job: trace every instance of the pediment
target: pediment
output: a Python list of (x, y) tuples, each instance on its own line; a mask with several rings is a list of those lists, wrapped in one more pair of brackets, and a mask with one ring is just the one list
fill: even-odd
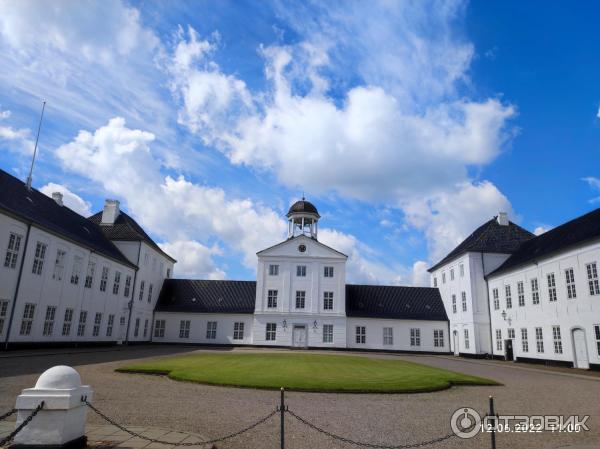
[[(330, 258), (345, 260), (348, 256), (332, 248), (309, 237), (303, 236), (297, 236), (265, 249), (256, 254), (260, 257), (305, 257)], [(305, 252), (300, 251), (302, 245), (305, 247)]]

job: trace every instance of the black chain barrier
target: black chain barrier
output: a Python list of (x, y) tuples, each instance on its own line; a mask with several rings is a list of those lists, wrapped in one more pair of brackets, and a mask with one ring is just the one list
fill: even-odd
[(353, 440), (333, 433), (323, 429), (317, 426), (296, 414), (292, 411), (286, 410), (293, 418), (314, 430), (336, 440), (352, 445), (376, 449), (405, 449), (422, 447), (432, 445), (449, 439), (456, 436), (454, 432), (435, 439), (418, 443), (398, 445), (387, 445), (367, 443)]
[(2, 415), (0, 415), (0, 421), (4, 420), (12, 415), (17, 412), (17, 409), (13, 409), (8, 412)]
[(133, 436), (150, 442), (175, 446), (198, 446), (212, 444), (224, 441), (236, 437), (257, 427), (267, 421), (277, 413), (279, 413), (276, 409), (264, 417), (252, 424), (238, 431), (221, 437), (210, 440), (184, 443), (185, 442), (175, 443), (147, 437), (128, 429), (125, 427), (119, 424), (96, 408), (83, 397), (82, 400), (89, 408), (106, 421), (123, 431)]
[[(32, 412), (15, 430), (1, 440), (0, 441), (0, 447), (4, 446), (7, 443), (13, 440), (14, 438), (25, 426), (29, 424), (32, 420), (44, 406), (43, 400)], [(9, 416), (18, 410), (13, 410), (7, 414), (3, 415), (3, 417)]]

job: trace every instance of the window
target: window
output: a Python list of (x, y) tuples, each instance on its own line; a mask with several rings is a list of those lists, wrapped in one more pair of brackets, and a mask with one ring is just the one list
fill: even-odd
[(523, 281), (517, 282), (518, 304), (520, 308), (521, 307), (525, 306), (524, 286)]
[(470, 344), (469, 335), (468, 329), (464, 329), (464, 345), (465, 349), (469, 349), (470, 348)]
[(114, 323), (115, 314), (109, 314), (108, 317), (106, 332), (106, 336), (109, 337), (113, 336), (112, 335)]
[(537, 327), (535, 328), (536, 342), (536, 349), (538, 353), (542, 353), (544, 352), (543, 331), (541, 327)]
[(383, 344), (386, 345), (393, 345), (393, 328), (391, 327), (384, 327), (383, 330)]
[(463, 291), (461, 294), (462, 300), (462, 311), (465, 312), (467, 311), (467, 303), (466, 292)]
[(31, 303), (26, 303), (24, 309), (23, 314), (20, 331), (20, 335), (30, 335), (33, 322), (36, 305)]
[(443, 347), (444, 345), (444, 331), (442, 330), (434, 330), (434, 347)]
[(453, 281), (455, 277), (454, 273), (454, 269), (451, 269), (450, 272), (450, 280)]
[(496, 348), (498, 351), (502, 351), (503, 344), (502, 337), (502, 333), (501, 329), (496, 329)]
[(65, 264), (66, 251), (62, 250), (63, 249), (58, 249), (56, 255), (54, 270), (52, 278), (55, 280), (61, 281), (63, 279)]
[(512, 301), (511, 286), (509, 285), (505, 285), (505, 292), (506, 308), (508, 309), (512, 308)]
[(333, 310), (333, 292), (329, 291), (325, 291), (324, 293), (323, 306), (324, 310)]
[(171, 270), (172, 269), (168, 268), (167, 267), (166, 278), (170, 278), (171, 276)]
[(587, 273), (589, 289), (590, 295), (600, 295), (600, 289), (598, 275), (596, 262), (585, 265)]
[(124, 293), (124, 297), (129, 297), (131, 285), (131, 279), (132, 279), (130, 275), (127, 275), (125, 279)]
[(536, 305), (540, 303), (539, 298), (539, 289), (538, 282), (537, 278), (536, 278), (531, 279), (532, 300), (532, 304)]
[(411, 328), (410, 331), (410, 346), (420, 346), (420, 329), (418, 328)]
[(452, 294), (452, 311), (455, 315), (457, 313), (457, 309), (456, 296), (455, 294)]
[(243, 340), (244, 336), (244, 326), (245, 328), (244, 322), (235, 322), (234, 325), (233, 339), (236, 340)]
[(135, 322), (134, 331), (134, 337), (138, 337), (139, 335), (140, 318), (136, 318)]
[(459, 267), (460, 277), (464, 277), (464, 264), (460, 264)]
[(269, 266), (269, 275), (272, 276), (278, 276), (279, 272), (279, 265), (271, 264)]
[(356, 326), (356, 343), (359, 344), (365, 344), (366, 342), (366, 330), (365, 326)]
[(83, 260), (84, 259), (80, 256), (75, 256), (74, 259), (73, 267), (70, 282), (74, 285), (78, 285), (81, 275)]
[(594, 331), (598, 355), (600, 355), (600, 325), (594, 325)]
[(84, 287), (87, 288), (91, 288), (93, 284), (93, 280), (95, 271), (95, 262), (89, 261), (85, 280)]
[(116, 295), (119, 293), (120, 286), (121, 274), (119, 271), (115, 271), (113, 286), (113, 294)]
[(325, 266), (324, 269), (324, 277), (329, 278), (333, 278), (334, 276), (334, 267), (332, 266)]
[(576, 298), (576, 289), (575, 285), (574, 272), (573, 268), (568, 268), (565, 272), (566, 283), (567, 289), (567, 295), (568, 299), (572, 299)]
[(145, 319), (144, 323), (143, 336), (145, 338), (147, 337), (148, 331), (148, 326), (149, 322), (148, 319)]
[(323, 343), (333, 343), (333, 325), (331, 324), (324, 324), (323, 327)]
[(145, 281), (142, 280), (140, 283), (140, 288), (139, 297), (139, 301), (142, 301), (143, 299), (144, 293)]
[(296, 309), (304, 309), (305, 307), (305, 302), (306, 292), (304, 291), (296, 291)]
[(121, 316), (120, 319), (120, 325), (123, 326), (126, 324), (126, 318), (125, 316)]
[(522, 352), (528, 352), (529, 347), (528, 342), (528, 332), (527, 328), (521, 328), (521, 338), (522, 348)]
[(32, 269), (32, 273), (38, 275), (42, 275), (43, 267), (47, 245), (41, 242), (37, 242), (36, 247)]
[(154, 335), (154, 337), (159, 338), (163, 338), (165, 334), (166, 321), (164, 320), (155, 320)]
[(277, 306), (277, 299), (278, 291), (276, 290), (268, 290), (268, 296), (267, 307), (270, 308), (276, 308)]
[(11, 269), (15, 269), (20, 249), (22, 239), (21, 235), (11, 232), (9, 235), (9, 240), (7, 248), (5, 257), (4, 266)]
[(297, 277), (306, 277), (306, 266), (304, 265), (298, 265), (297, 268), (297, 274), (296, 272)]
[(96, 313), (95, 315), (93, 329), (92, 336), (95, 337), (99, 336), (102, 318), (102, 313)]
[(499, 310), (500, 306), (499, 301), (499, 296), (498, 289), (496, 288), (494, 288), (492, 292), (493, 294), (493, 298), (494, 310)]
[(442, 272), (442, 284), (445, 284), (446, 282), (446, 277), (445, 272)]
[(515, 339), (515, 329), (513, 328), (508, 328), (507, 331), (507, 338), (510, 339)]
[(144, 255), (144, 266), (148, 266), (149, 264), (149, 255), (150, 254), (146, 253)]
[(0, 300), (0, 335), (2, 334), (6, 317), (7, 314), (8, 302), (7, 300)]
[(73, 309), (67, 308), (65, 312), (62, 331), (62, 336), (69, 336), (71, 331), (71, 327), (73, 318)]
[(151, 303), (152, 297), (153, 288), (153, 284), (150, 284), (149, 286), (148, 297), (147, 299), (148, 303)]
[(206, 338), (209, 339), (216, 339), (217, 323), (216, 321), (208, 321), (207, 323)]
[(102, 293), (106, 291), (108, 276), (109, 268), (105, 266), (102, 269), (100, 285), (99, 289)]
[(563, 349), (561, 335), (560, 326), (552, 326), (553, 336), (554, 353), (558, 354), (562, 354), (563, 353)]
[(266, 326), (266, 341), (276, 341), (276, 332), (277, 324), (275, 323), (267, 323)]
[(548, 287), (549, 301), (554, 303), (557, 299), (555, 282), (555, 278), (554, 273), (549, 273), (547, 276)]
[(182, 320), (181, 319), (180, 324), (179, 338), (189, 338), (190, 330), (190, 320)]
[(433, 286), (435, 287), (439, 286), (438, 285), (437, 277), (434, 277), (433, 280)]
[(85, 334), (85, 330), (87, 318), (87, 311), (80, 311), (78, 327), (77, 332), (77, 336), (84, 336)]
[(55, 306), (48, 306), (46, 310), (46, 312), (43, 330), (43, 335), (46, 336), (51, 336), (53, 333), (54, 322), (55, 318), (56, 308)]

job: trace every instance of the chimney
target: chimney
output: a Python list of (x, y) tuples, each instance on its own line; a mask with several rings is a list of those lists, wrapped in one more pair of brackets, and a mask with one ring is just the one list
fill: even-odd
[(504, 226), (508, 226), (509, 224), (509, 222), (508, 217), (506, 212), (499, 212), (498, 214), (497, 221), (499, 225)]
[(119, 206), (119, 201), (117, 200), (106, 199), (105, 202), (103, 211), (102, 215), (101, 224), (111, 225), (114, 224), (120, 213)]
[(52, 198), (59, 206), (63, 206), (63, 194), (60, 192), (53, 192), (52, 194)]

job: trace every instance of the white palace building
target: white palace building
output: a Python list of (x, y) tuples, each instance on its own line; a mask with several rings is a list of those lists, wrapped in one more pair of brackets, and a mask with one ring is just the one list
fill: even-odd
[(177, 344), (238, 345), (378, 350), (438, 353), (560, 363), (581, 368), (600, 368), (600, 290), (597, 264), (600, 257), (600, 209), (537, 236), (510, 222), (502, 212), (483, 225), (431, 269), (431, 288), (346, 284), (346, 255), (318, 241), (319, 214), (314, 205), (304, 199), (293, 204), (288, 213), (288, 236), (285, 241), (257, 253), (257, 281), (172, 279), (175, 260), (163, 251), (131, 217), (119, 209), (119, 201), (107, 200), (102, 211), (86, 219), (63, 205), (60, 193), (48, 197), (0, 169), (0, 277), (0, 336), (4, 348), (39, 345), (152, 342)]

